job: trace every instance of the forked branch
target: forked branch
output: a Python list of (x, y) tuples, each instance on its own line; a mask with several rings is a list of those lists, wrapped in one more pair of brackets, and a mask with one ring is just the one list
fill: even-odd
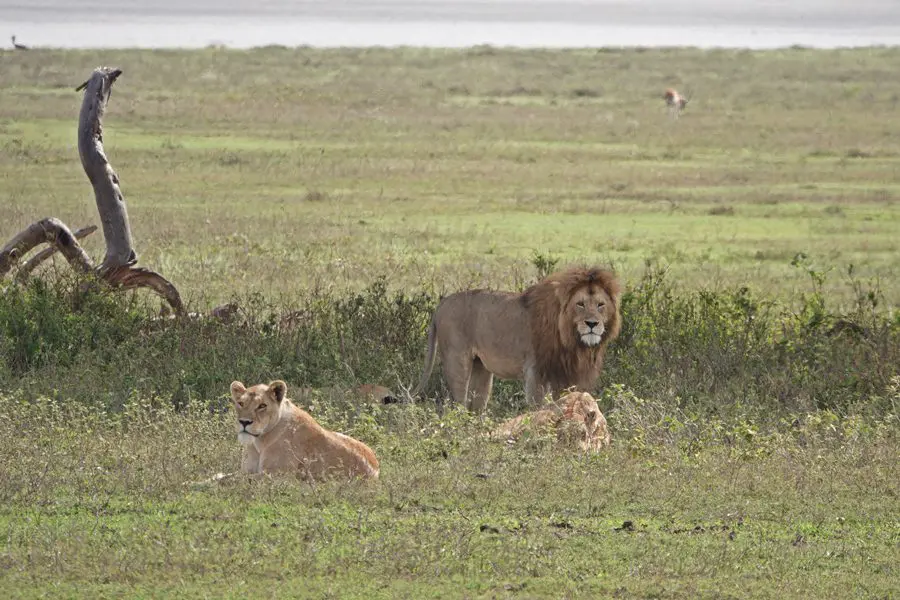
[(102, 141), (102, 119), (110, 96), (112, 85), (123, 72), (119, 69), (101, 67), (94, 70), (89, 80), (78, 87), (77, 91), (85, 90), (78, 125), (78, 147), (83, 168), (93, 188), (106, 244), (106, 255), (99, 267), (95, 268), (92, 261), (78, 243), (77, 238), (91, 234), (97, 227), (84, 228), (73, 234), (66, 225), (56, 218), (47, 218), (33, 224), (13, 238), (0, 252), (0, 277), (2, 277), (30, 251), (41, 243), (49, 243), (51, 247), (38, 253), (25, 263), (19, 273), (19, 278), (24, 278), (41, 263), (59, 250), (76, 270), (86, 273), (93, 272), (111, 285), (125, 289), (148, 288), (166, 300), (177, 314), (184, 315), (184, 307), (177, 288), (163, 276), (149, 269), (134, 266), (138, 260), (133, 245), (127, 211), (117, 176), (105, 154)]
[(23, 257), (36, 246), (45, 243), (51, 244), (53, 248), (47, 256), (58, 250), (76, 270), (82, 272), (88, 272), (92, 270), (93, 264), (90, 258), (77, 242), (76, 238), (65, 224), (59, 220), (51, 217), (43, 219), (33, 224), (18, 234), (0, 250), (0, 277), (6, 274)]
[[(23, 282), (39, 265), (57, 253), (59, 249), (56, 244), (53, 244), (37, 253), (26, 261), (18, 270), (16, 274), (16, 279)], [(83, 228), (76, 231), (72, 234), (76, 240), (81, 240), (98, 229), (94, 224)], [(59, 223), (64, 227), (66, 226)]]

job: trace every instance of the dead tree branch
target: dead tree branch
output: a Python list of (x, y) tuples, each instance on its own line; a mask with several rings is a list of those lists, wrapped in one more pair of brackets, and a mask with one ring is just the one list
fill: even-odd
[[(16, 274), (16, 279), (23, 282), (39, 265), (57, 253), (58, 247), (54, 244), (40, 251), (26, 261), (18, 270)], [(72, 234), (76, 240), (81, 240), (97, 230), (97, 226), (91, 225), (76, 231)]]
[(132, 289), (144, 287), (149, 288), (166, 300), (177, 314), (184, 314), (184, 310), (179, 293), (174, 285), (161, 275), (151, 270), (141, 267), (135, 267), (121, 266), (107, 271), (104, 275), (104, 279), (112, 285), (126, 289)]
[(78, 148), (83, 168), (93, 188), (106, 244), (106, 254), (102, 263), (95, 268), (92, 261), (77, 242), (77, 238), (86, 236), (97, 229), (92, 226), (81, 230), (73, 235), (67, 226), (56, 218), (47, 218), (33, 224), (13, 238), (0, 252), (0, 277), (2, 277), (32, 249), (41, 243), (50, 243), (53, 247), (39, 252), (25, 263), (18, 276), (21, 280), (56, 251), (61, 252), (76, 270), (86, 273), (92, 272), (111, 285), (125, 289), (147, 287), (167, 301), (176, 314), (184, 315), (184, 308), (178, 289), (163, 276), (143, 267), (135, 267), (137, 256), (134, 250), (126, 206), (117, 176), (105, 154), (102, 141), (102, 122), (113, 84), (122, 73), (120, 69), (101, 67), (94, 70), (89, 80), (78, 87), (76, 91), (85, 90), (78, 125)]
[(0, 276), (5, 275), (21, 258), (35, 247), (44, 243), (49, 243), (54, 247), (54, 251), (58, 250), (77, 271), (88, 272), (92, 270), (93, 264), (90, 258), (77, 242), (76, 238), (65, 224), (59, 220), (51, 217), (34, 223), (14, 237), (0, 252)]

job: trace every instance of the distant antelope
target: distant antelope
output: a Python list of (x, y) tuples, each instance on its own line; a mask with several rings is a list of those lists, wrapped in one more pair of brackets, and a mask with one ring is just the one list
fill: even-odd
[(30, 49), (26, 46), (22, 44), (16, 42), (16, 36), (12, 34), (11, 39), (14, 50), (27, 50)]
[(665, 90), (664, 98), (667, 106), (672, 117), (677, 118), (684, 109), (689, 100), (690, 99), (681, 95), (678, 91), (673, 88), (669, 88)]

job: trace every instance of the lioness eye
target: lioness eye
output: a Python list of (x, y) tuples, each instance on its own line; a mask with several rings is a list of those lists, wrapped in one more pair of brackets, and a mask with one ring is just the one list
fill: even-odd
[(585, 306), (584, 302), (582, 301), (580, 301), (576, 303), (576, 306), (580, 308), (584, 308)]
[(264, 404), (260, 404), (257, 408), (257, 410), (262, 410), (266, 408), (267, 406), (267, 405), (263, 403)]
[(602, 302), (598, 303), (598, 309), (601, 309), (605, 307), (605, 302)]

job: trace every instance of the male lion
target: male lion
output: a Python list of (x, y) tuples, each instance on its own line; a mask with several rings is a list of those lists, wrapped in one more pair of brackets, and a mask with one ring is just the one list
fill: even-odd
[(491, 438), (516, 441), (525, 434), (546, 433), (556, 433), (557, 440), (566, 445), (573, 445), (586, 452), (596, 452), (608, 446), (611, 439), (606, 420), (593, 397), (586, 392), (570, 391), (560, 399), (559, 404), (540, 410), (516, 416), (497, 427), (491, 434)]
[(438, 305), (429, 328), (424, 370), (413, 396), (421, 394), (434, 367), (436, 347), (440, 355), (444, 376), (454, 401), (464, 402), (471, 411), (482, 412), (489, 398), (494, 375), (507, 379), (524, 379), (527, 399), (535, 407), (548, 394), (558, 397), (560, 391), (573, 386), (584, 389), (593, 385), (600, 373), (607, 345), (619, 334), (621, 323), (619, 308), (621, 289), (619, 282), (611, 271), (594, 267), (570, 269), (552, 274), (521, 293), (480, 290), (463, 291), (444, 298)]
[(352, 477), (378, 478), (379, 464), (373, 451), (360, 441), (340, 433), (327, 430), (318, 424), (311, 415), (296, 406), (286, 397), (287, 385), (279, 380), (266, 385), (260, 384), (247, 388), (237, 380), (230, 385), (237, 420), (236, 425), (238, 441), (243, 445), (242, 472), (249, 473), (295, 472), (308, 479), (323, 479), (331, 474)]

